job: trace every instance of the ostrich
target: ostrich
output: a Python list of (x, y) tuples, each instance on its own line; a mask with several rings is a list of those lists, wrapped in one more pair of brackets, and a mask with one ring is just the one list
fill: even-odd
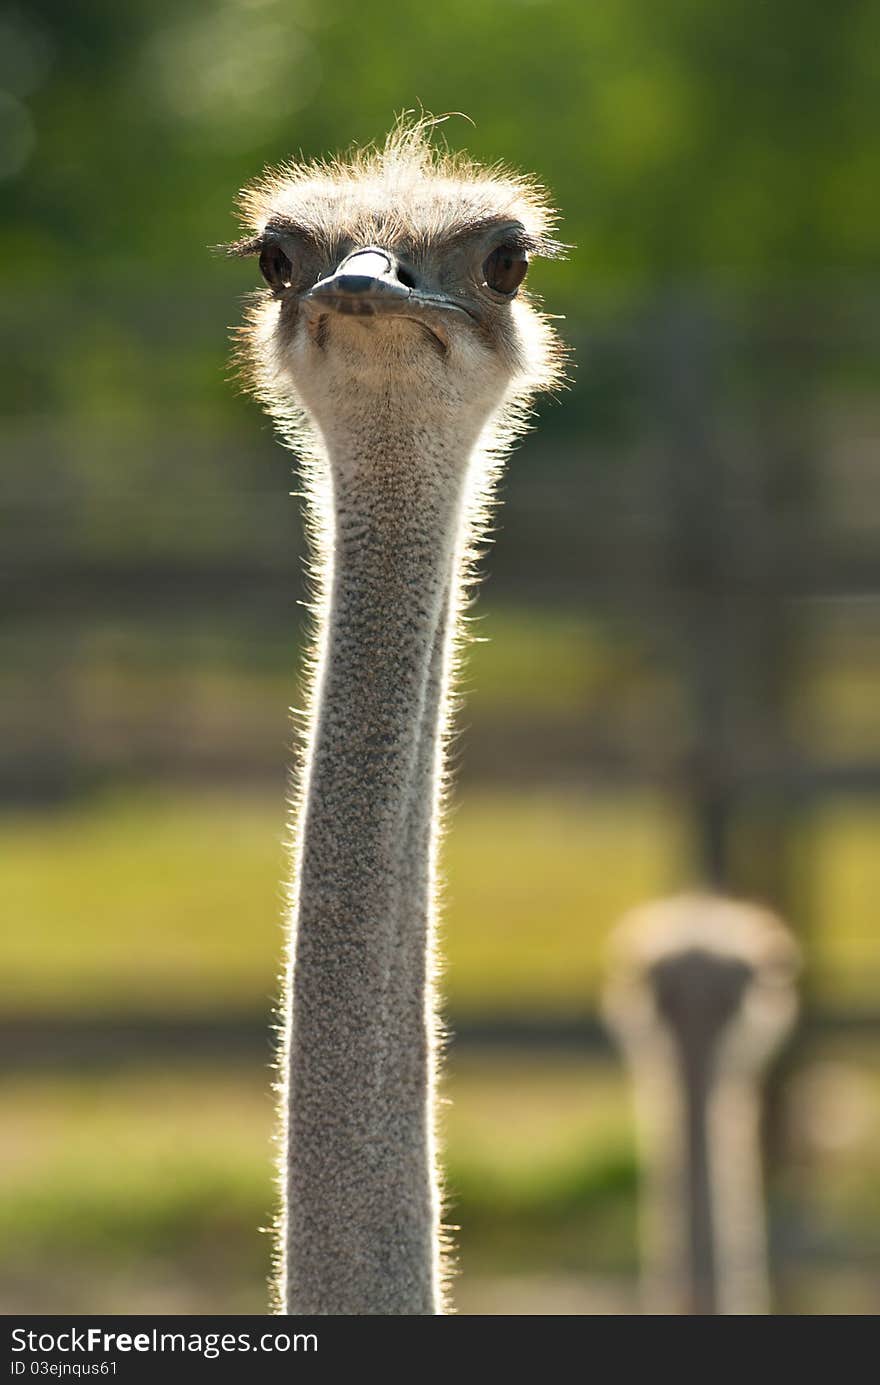
[(761, 908), (718, 896), (696, 894), (652, 903), (629, 914), (612, 939), (612, 966), (604, 997), (604, 1015), (625, 1049), (634, 1075), (645, 1185), (642, 1214), (645, 1306), (647, 1312), (752, 1315), (769, 1311), (759, 1133), (761, 1072), (793, 1024), (797, 1010), (793, 982), (799, 956), (791, 935), (776, 917)]
[(530, 257), (559, 255), (548, 196), (533, 180), (440, 150), (426, 122), (399, 123), (381, 148), (361, 150), (345, 161), (287, 166), (266, 173), (240, 195), (246, 235), (229, 249), (257, 257), (266, 286), (241, 332), (246, 380), (300, 458), (311, 552), (316, 632), (301, 770), (293, 811), (292, 887), (281, 1065), (281, 1211), (276, 1250), (276, 1310), (296, 1314), (442, 1314), (447, 1281), (434, 1122), (438, 1029), (434, 1006), (437, 853), (451, 684), (463, 604), (503, 456), (524, 425), (532, 396), (560, 379), (562, 351), (551, 324), (520, 289)]

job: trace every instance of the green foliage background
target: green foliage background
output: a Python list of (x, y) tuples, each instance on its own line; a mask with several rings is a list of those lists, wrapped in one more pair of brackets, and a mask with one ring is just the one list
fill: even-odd
[[(568, 259), (535, 266), (529, 278), (578, 350), (571, 391), (513, 463), (478, 644), (469, 667), (461, 806), (451, 822), (446, 913), (447, 990), (457, 1015), (580, 1015), (595, 1006), (605, 936), (623, 907), (691, 880), (694, 849), (670, 767), (688, 763), (697, 710), (685, 676), (691, 645), (666, 627), (646, 553), (676, 509), (656, 421), (667, 345), (656, 322), (719, 304), (734, 343), (722, 345), (716, 395), (687, 356), (698, 420), (695, 456), (716, 431), (732, 457), (725, 497), (741, 550), (783, 547), (793, 525), (811, 561), (833, 550), (860, 575), (879, 546), (878, 489), (865, 459), (876, 437), (880, 7), (868, 0), (451, 0), (431, 5), (315, 0), (22, 0), (0, 7), (0, 319), (3, 480), (10, 503), (2, 559), (13, 599), (0, 624), (0, 770), (10, 770), (0, 818), (0, 864), (8, 916), (0, 992), (4, 1015), (23, 1019), (264, 1013), (277, 983), (284, 758), (298, 652), (299, 532), (284, 455), (254, 405), (229, 388), (227, 336), (256, 267), (210, 253), (235, 234), (234, 195), (262, 166), (381, 138), (399, 111), (455, 112), (439, 132), (451, 145), (537, 173), (559, 203)], [(0, 1261), (0, 1292), (9, 1311), (261, 1311), (271, 1202), (268, 1067), (235, 1060), (76, 1064), (59, 1052), (58, 1069), (5, 1076), (0, 1222), (15, 1253)], [(453, 1051), (448, 1128), (453, 1216), (463, 1224), (460, 1305), (474, 1312), (634, 1312), (636, 1162), (623, 1075), (606, 1055)], [(802, 1049), (786, 1106), (787, 1145), (770, 1187), (787, 1303), (796, 1312), (870, 1312), (880, 1290), (880, 1062), (871, 1036)], [(869, 795), (830, 794), (791, 831), (811, 995), (828, 1005), (876, 1007), (877, 810)], [(814, 601), (773, 749), (854, 772), (880, 755), (869, 581), (855, 602)], [(752, 526), (766, 492), (774, 492), (769, 534)], [(783, 615), (800, 631), (804, 603), (791, 599)], [(759, 799), (757, 836), (778, 805)]]
[[(877, 271), (880, 213), (876, 158), (876, 95), (880, 78), (880, 16), (869, 0), (842, 0), (831, 13), (819, 0), (707, 4), (702, 0), (618, 0), (586, 5), (573, 0), (451, 0), (439, 6), (361, 5), (351, 0), (210, 0), (37, 3), (5, 11), (0, 69), (0, 123), (11, 202), (0, 233), (0, 277), (23, 314), (48, 327), (63, 297), (72, 315), (55, 347), (35, 334), (4, 374), (5, 399), (18, 411), (56, 405), (67, 411), (229, 408), (209, 352), (217, 317), (191, 356), (201, 299), (228, 298), (231, 280), (250, 285), (252, 266), (223, 267), (205, 249), (231, 236), (233, 194), (264, 165), (304, 152), (309, 157), (382, 136), (395, 112), (410, 108), (467, 114), (446, 124), (444, 135), (484, 159), (502, 158), (540, 174), (564, 208), (564, 237), (578, 248), (571, 260), (541, 269), (539, 287), (576, 320), (598, 301), (687, 280), (748, 290), (862, 276)], [(179, 309), (181, 338), (156, 345), (127, 327), (127, 301), (144, 299)]]

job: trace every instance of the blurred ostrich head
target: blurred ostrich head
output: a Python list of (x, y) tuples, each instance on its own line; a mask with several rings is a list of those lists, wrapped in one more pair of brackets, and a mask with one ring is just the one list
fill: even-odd
[(790, 932), (769, 909), (716, 895), (695, 893), (639, 906), (623, 919), (612, 938), (610, 975), (604, 1002), (606, 1018), (625, 1040), (636, 1047), (651, 1045), (657, 1026), (668, 1026), (683, 1043), (695, 1045), (706, 1053), (723, 1037), (726, 1062), (756, 1069), (773, 1053), (796, 1019), (797, 1003), (793, 983), (799, 967), (799, 950)]

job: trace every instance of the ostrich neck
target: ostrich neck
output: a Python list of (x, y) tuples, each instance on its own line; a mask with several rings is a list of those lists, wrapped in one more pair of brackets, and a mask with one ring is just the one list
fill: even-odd
[(396, 443), (363, 434), (355, 445), (328, 437), (332, 501), (332, 571), (325, 576), (327, 598), (298, 835), (287, 1052), (286, 1308), (290, 1313), (355, 1314), (429, 1314), (439, 1311), (438, 1210), (432, 1122), (434, 1024), (431, 982), (435, 828), (449, 644), (456, 603), (461, 521), (471, 447), (406, 432)]
[(698, 1315), (716, 1314), (719, 1310), (718, 1267), (716, 1260), (715, 1213), (713, 1202), (713, 1168), (711, 1163), (709, 1125), (713, 1056), (711, 1051), (684, 1045), (680, 1057), (683, 1073), (684, 1101), (684, 1139), (686, 1176), (687, 1242), (689, 1273), (689, 1312)]
[(679, 1032), (659, 1070), (656, 1052), (643, 1072), (637, 1070), (645, 1155), (648, 1171), (645, 1214), (648, 1312), (707, 1315), (759, 1315), (769, 1311), (759, 1129), (759, 1072), (730, 1067), (723, 1034), (697, 1044)]

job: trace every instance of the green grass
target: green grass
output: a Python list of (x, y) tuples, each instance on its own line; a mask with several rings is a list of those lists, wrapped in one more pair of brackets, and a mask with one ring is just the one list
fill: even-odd
[[(0, 949), (0, 1001), (7, 1013), (139, 1010), (162, 1013), (259, 1009), (273, 997), (280, 946), (283, 814), (280, 802), (234, 794), (178, 794), (115, 796), (60, 812), (7, 819), (0, 825), (0, 869), (8, 927)], [(467, 794), (452, 815), (446, 850), (444, 924), (445, 992), (450, 1009), (461, 1012), (587, 1010), (594, 1004), (607, 934), (626, 907), (686, 881), (686, 853), (679, 823), (664, 801), (644, 795), (603, 796)], [(880, 971), (871, 902), (880, 896), (877, 812), (843, 804), (828, 809), (805, 831), (801, 845), (816, 918), (809, 956), (816, 992), (843, 1002), (877, 1003)]]
[[(211, 1063), (196, 1067), (183, 1058), (172, 1067), (134, 1065), (124, 1071), (66, 1076), (36, 1074), (0, 1079), (0, 1239), (7, 1250), (0, 1258), (0, 1289), (7, 1312), (265, 1312), (270, 1240), (262, 1231), (273, 1215), (269, 1074), (252, 1065)], [(555, 1312), (544, 1288), (541, 1308), (530, 1308), (537, 1280), (616, 1283), (632, 1295), (636, 1264), (636, 1170), (627, 1082), (619, 1065), (582, 1056), (505, 1051), (466, 1054), (453, 1051), (444, 1086), (445, 1162), (459, 1268), (455, 1298), (478, 1313), (491, 1283), (521, 1281), (521, 1311)], [(875, 1155), (880, 1128), (880, 1063), (875, 1049), (833, 1045), (804, 1056), (786, 1099), (786, 1164), (773, 1189), (781, 1226), (799, 1227), (809, 1246), (826, 1248), (822, 1257), (789, 1262), (793, 1293), (814, 1312), (847, 1311), (834, 1276), (847, 1275), (850, 1311), (863, 1311), (880, 1264), (880, 1194)]]
[(9, 1250), (0, 1260), (3, 1300), (21, 1312), (265, 1312), (270, 1239), (260, 1232), (274, 1213), (269, 1159), (271, 1112), (266, 1074), (231, 1068), (197, 1072), (181, 1063), (171, 1072), (134, 1066), (122, 1074), (69, 1077), (30, 1075), (0, 1083), (4, 1135), (0, 1149), (0, 1239)]
[(684, 873), (684, 846), (675, 824), (659, 802), (649, 797), (594, 799), (523, 793), (515, 796), (478, 796), (464, 801), (452, 820), (448, 837), (446, 906), (444, 927), (448, 996), (453, 1009), (479, 1011), (487, 1008), (583, 1011), (592, 1005), (600, 977), (606, 936), (624, 911), (645, 897), (672, 888)]
[(614, 1062), (589, 1061), (578, 1055), (534, 1055), (526, 1051), (471, 1055), (453, 1050), (450, 1074), (443, 1087), (451, 1099), (444, 1113), (449, 1221), (461, 1229), (455, 1239), (466, 1289), (471, 1274), (522, 1273), (553, 1269), (573, 1273), (633, 1271), (635, 1260), (635, 1203), (637, 1175), (628, 1088), (620, 1067)]
[(4, 978), (0, 990), (5, 1009), (115, 1010), (131, 1007), (155, 1011), (261, 1005), (272, 994), (280, 938), (281, 812), (249, 798), (158, 797), (106, 799), (79, 811), (13, 821), (3, 831), (0, 851), (9, 917), (14, 923), (3, 943)]
[[(160, 1012), (262, 1006), (273, 993), (281, 941), (282, 805), (229, 795), (107, 799), (75, 812), (9, 822), (0, 835), (6, 898), (15, 926), (4, 940), (0, 1000), (8, 1010), (116, 1010), (129, 1007)], [(605, 934), (621, 912), (642, 896), (670, 887), (680, 869), (680, 843), (661, 805), (646, 798), (604, 802), (524, 795), (468, 798), (455, 813), (449, 838), (444, 932), (449, 1003), (457, 1010), (519, 1007), (585, 1009), (595, 993)]]
[(832, 804), (816, 817), (813, 827), (805, 836), (802, 853), (812, 894), (811, 904), (815, 925), (811, 928), (807, 958), (818, 994), (880, 1008), (880, 952), (876, 921), (876, 902), (880, 896), (880, 807), (842, 801)]
[[(193, 1065), (181, 1062), (172, 1068), (137, 1064), (123, 1072), (9, 1077), (0, 1082), (0, 1105), (4, 1112), (0, 1229), (5, 1243), (26, 1236), (33, 1252), (51, 1246), (118, 1254), (134, 1243), (151, 1253), (173, 1250), (204, 1234), (207, 1207), (213, 1236), (249, 1224), (254, 1235), (272, 1220), (271, 1137), (274, 1118), (269, 1071), (241, 1063)], [(455, 1197), (480, 1210), (528, 1206), (538, 1210), (584, 1197), (584, 1149), (598, 1151), (594, 1164), (630, 1163), (628, 1093), (617, 1064), (505, 1052), (489, 1057), (455, 1057), (444, 1080), (443, 1134)]]
[(648, 676), (632, 638), (576, 611), (560, 612), (511, 607), (477, 608), (476, 618), (468, 624), (471, 637), (461, 685), (467, 694), (466, 720), (484, 715), (500, 718), (515, 713), (527, 713), (531, 719), (550, 714), (579, 716), (598, 699), (605, 699), (611, 686), (619, 696), (632, 694), (636, 682), (644, 700), (657, 695), (657, 680)]
[(213, 1239), (222, 1240), (224, 1231), (252, 1223), (253, 1234), (271, 1219), (273, 1202), (267, 1166), (272, 1113), (267, 1078), (238, 1068), (197, 1073), (191, 1067), (165, 1071), (135, 1066), (125, 1073), (86, 1077), (32, 1076), (9, 1079), (0, 1084), (0, 1097), (7, 1119), (3, 1150), (3, 1195), (0, 1201), (0, 1231), (4, 1244), (28, 1242), (31, 1254), (86, 1251), (96, 1255), (156, 1254), (205, 1239), (207, 1218)]
[[(176, 1282), (184, 1304), (201, 1303), (203, 1311), (263, 1311), (271, 1242), (259, 1229), (270, 1224), (274, 1209), (270, 1147), (272, 1116), (267, 1073), (244, 1066), (207, 1065), (199, 1070), (181, 1062), (173, 1071), (136, 1066), (125, 1072), (68, 1077), (34, 1075), (0, 1081), (3, 1139), (0, 1145), (0, 1239), (17, 1254), (0, 1258), (0, 1281), (21, 1311), (114, 1311), (106, 1305), (127, 1302), (111, 1282), (122, 1277), (130, 1305), (155, 1295), (157, 1281)], [(607, 1237), (622, 1201), (632, 1216), (633, 1172), (625, 1088), (618, 1071), (608, 1066), (507, 1055), (454, 1063), (446, 1082), (446, 1124), (452, 1221), (468, 1223), (461, 1254), (462, 1276), (496, 1265), (570, 1264), (577, 1243), (582, 1265), (592, 1223)], [(208, 1293), (208, 1303), (192, 1297), (194, 1283)], [(520, 1249), (512, 1260), (508, 1242), (519, 1233)], [(630, 1234), (622, 1254), (632, 1256)]]

